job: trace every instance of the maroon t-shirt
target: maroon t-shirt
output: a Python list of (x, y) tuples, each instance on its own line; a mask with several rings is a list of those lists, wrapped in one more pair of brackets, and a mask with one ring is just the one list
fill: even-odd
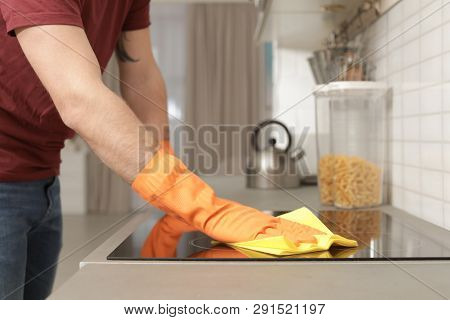
[(114, 50), (121, 31), (142, 29), (149, 26), (149, 0), (1, 0), (0, 5), (0, 181), (21, 181), (41, 179), (59, 174), (60, 158), (60, 151), (64, 145), (65, 139), (72, 137), (74, 132), (64, 125), (50, 97), (25, 57), (14, 34), (15, 28), (37, 25), (55, 25), (59, 24), (79, 26), (84, 29), (103, 71)]

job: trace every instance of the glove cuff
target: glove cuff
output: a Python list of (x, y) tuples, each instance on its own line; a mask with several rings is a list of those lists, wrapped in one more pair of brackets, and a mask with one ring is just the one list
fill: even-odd
[(163, 146), (158, 151), (141, 171), (133, 182), (132, 187), (141, 197), (156, 206), (164, 210), (169, 208), (164, 208), (155, 201), (165, 193), (175, 186), (175, 184), (183, 178), (182, 176), (190, 173), (186, 166), (177, 158), (167, 152)]

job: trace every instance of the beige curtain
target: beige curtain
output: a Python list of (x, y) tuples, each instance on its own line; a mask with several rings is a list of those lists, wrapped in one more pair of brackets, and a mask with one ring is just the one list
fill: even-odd
[[(88, 170), (88, 187), (88, 214), (116, 215), (122, 215), (128, 213), (131, 209), (131, 193), (129, 185), (125, 182), (105, 165), (101, 161), (91, 150), (87, 156)], [(120, 95), (120, 86), (118, 81), (108, 74), (109, 73), (117, 77), (119, 76), (118, 65), (114, 55), (107, 67), (103, 77), (104, 83), (112, 90)]]
[[(189, 24), (187, 86), (187, 99), (186, 122), (197, 129), (205, 125), (215, 126), (224, 124), (245, 126), (255, 124), (265, 118), (264, 72), (263, 48), (255, 44), (253, 37), (256, 26), (256, 8), (251, 4), (198, 4), (190, 6), (189, 17)], [(238, 141), (241, 137), (236, 137), (231, 141), (222, 137), (218, 143), (208, 143), (209, 147), (215, 149), (219, 155), (219, 167), (216, 174), (241, 174), (247, 146)], [(190, 166), (202, 170), (196, 162), (189, 158)], [(197, 145), (194, 149), (197, 156), (203, 152)]]

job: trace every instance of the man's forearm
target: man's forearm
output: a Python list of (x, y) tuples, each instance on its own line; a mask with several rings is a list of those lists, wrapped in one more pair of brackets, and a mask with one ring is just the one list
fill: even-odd
[(121, 90), (123, 98), (132, 109), (141, 122), (146, 126), (150, 126), (157, 130), (157, 135), (159, 140), (169, 140), (168, 123), (168, 114), (167, 97), (165, 84), (160, 72), (156, 65), (148, 69), (149, 78), (142, 82), (138, 83), (134, 81), (129, 81), (125, 80), (121, 85)]
[(134, 31), (123, 33), (120, 40), (122, 49), (133, 59), (119, 59), (119, 64), (121, 83), (121, 92), (123, 97), (144, 125), (149, 126), (158, 130), (157, 135), (160, 140), (169, 139), (168, 128), (167, 99), (166, 87), (160, 71), (152, 52), (151, 37), (148, 29)]
[(140, 146), (157, 145), (157, 141), (153, 143), (151, 139), (158, 139), (149, 133), (141, 132), (142, 123), (130, 109), (123, 100), (103, 85), (100, 85), (96, 88), (92, 88), (96, 95), (91, 97), (87, 96), (83, 103), (77, 106), (86, 114), (79, 119), (75, 117), (67, 122), (76, 132), (82, 136), (103, 162), (127, 181), (131, 183), (152, 155), (151, 150), (146, 150), (146, 153), (140, 152)]

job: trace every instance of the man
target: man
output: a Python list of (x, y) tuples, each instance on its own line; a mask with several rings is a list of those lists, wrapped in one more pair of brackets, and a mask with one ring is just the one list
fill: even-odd
[[(0, 276), (0, 298), (44, 299), (50, 294), (61, 243), (61, 215), (58, 178), (61, 149), (66, 139), (78, 133), (107, 165), (132, 185), (141, 196), (160, 209), (220, 241), (231, 242), (282, 234), (296, 242), (303, 241), (320, 232), (300, 225), (289, 223), (231, 201), (216, 197), (212, 189), (182, 164), (172, 153), (168, 142), (164, 140), (163, 129), (167, 124), (167, 102), (164, 82), (152, 55), (149, 28), (149, 0), (110, 0), (106, 1), (72, 0), (0, 0)], [(117, 45), (119, 57), (122, 99), (107, 88), (101, 81), (101, 73)], [(152, 140), (159, 146), (143, 157), (138, 157), (139, 147)], [(161, 135), (146, 131), (144, 135), (138, 135), (143, 123), (157, 127)]]

